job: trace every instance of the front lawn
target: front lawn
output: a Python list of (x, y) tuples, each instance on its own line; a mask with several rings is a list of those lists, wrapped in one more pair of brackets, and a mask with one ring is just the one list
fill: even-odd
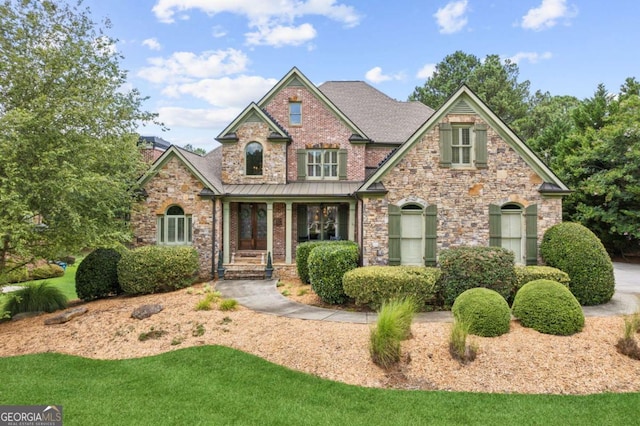
[(640, 394), (605, 394), (582, 396), (485, 394), (435, 391), (405, 391), (363, 388), (325, 380), (287, 369), (235, 350), (216, 346), (200, 346), (175, 351), (152, 357), (126, 360), (94, 360), (52, 353), (4, 358), (0, 359), (0, 405), (63, 405), (64, 425), (159, 424), (193, 425), (198, 424), (281, 425), (346, 424), (350, 425), (467, 424), (593, 424), (626, 425), (636, 423)]

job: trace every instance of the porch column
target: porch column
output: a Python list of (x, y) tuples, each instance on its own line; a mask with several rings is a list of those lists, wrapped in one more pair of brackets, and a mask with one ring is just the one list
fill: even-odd
[(355, 237), (356, 215), (356, 205), (355, 201), (351, 201), (349, 204), (349, 214), (348, 235), (348, 239), (351, 241), (355, 241)]
[(274, 255), (273, 252), (273, 202), (269, 201), (267, 204), (267, 251), (271, 252), (272, 260)]
[(286, 261), (285, 259), (286, 264), (292, 264), (292, 202), (287, 200), (286, 205), (285, 230), (286, 230), (285, 243)]
[(227, 265), (230, 261), (230, 202), (223, 202), (223, 222), (222, 226), (223, 242), (223, 263)]

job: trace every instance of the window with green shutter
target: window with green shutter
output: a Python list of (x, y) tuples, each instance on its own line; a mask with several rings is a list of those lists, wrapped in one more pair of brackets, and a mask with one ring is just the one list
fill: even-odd
[(344, 181), (347, 177), (347, 151), (334, 149), (312, 149), (308, 150), (297, 150), (297, 176), (298, 180), (334, 180), (339, 179)]
[(401, 261), (401, 211), (400, 207), (390, 204), (388, 207), (388, 229), (389, 251), (389, 266), (395, 266), (400, 265)]

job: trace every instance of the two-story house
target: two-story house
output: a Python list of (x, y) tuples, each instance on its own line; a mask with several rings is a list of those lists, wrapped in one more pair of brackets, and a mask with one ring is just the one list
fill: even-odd
[(499, 245), (514, 250), (517, 263), (534, 264), (538, 261), (538, 245), (545, 230), (561, 221), (562, 199), (570, 190), (469, 88), (462, 86), (437, 112), (418, 102), (399, 102), (361, 81), (326, 82), (317, 87), (295, 67), (260, 100), (251, 104), (215, 138), (222, 145), (203, 157), (171, 146), (140, 179), (145, 195), (131, 215), (136, 244), (191, 244), (200, 252), (201, 276), (211, 276), (216, 270), (219, 252), (225, 269), (263, 262), (268, 252), (272, 255), (277, 277), (295, 273), (295, 250), (302, 241), (348, 239), (360, 244), (362, 265), (435, 265), (440, 250), (459, 245)]

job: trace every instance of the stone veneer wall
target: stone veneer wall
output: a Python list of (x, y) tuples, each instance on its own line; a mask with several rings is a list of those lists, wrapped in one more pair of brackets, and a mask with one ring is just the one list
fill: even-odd
[[(267, 141), (267, 136), (271, 133), (268, 126), (262, 122), (244, 122), (237, 130), (238, 142), (225, 142), (222, 147), (222, 183), (227, 184), (252, 184), (256, 183), (279, 184), (286, 184), (286, 143), (282, 142), (275, 143)], [(258, 176), (246, 176), (245, 155), (245, 146), (252, 142), (259, 142), (263, 148), (263, 174)]]
[[(330, 109), (303, 86), (289, 86), (284, 88), (266, 105), (266, 109), (273, 118), (282, 126), (286, 128), (293, 140), (288, 147), (288, 181), (297, 181), (297, 150), (315, 148), (338, 148), (347, 150), (347, 180), (354, 181), (363, 181), (365, 174), (365, 146), (361, 144), (351, 144), (348, 139), (353, 133)], [(302, 106), (302, 126), (289, 126), (289, 100), (301, 102)]]
[(134, 246), (152, 245), (157, 243), (157, 216), (165, 213), (169, 206), (178, 205), (183, 209), (186, 215), (192, 215), (193, 245), (198, 251), (200, 264), (200, 279), (210, 279), (213, 258), (212, 253), (213, 229), (212, 201), (198, 196), (203, 187), (202, 183), (192, 175), (188, 169), (178, 160), (174, 157), (167, 162), (146, 184), (145, 188), (149, 196), (133, 207), (131, 218), (131, 224), (134, 231)]
[[(486, 169), (469, 169), (440, 168), (439, 163), (439, 126), (434, 126), (412, 148), (398, 164), (383, 177), (382, 181), (388, 192), (385, 197), (364, 198), (363, 255), (363, 265), (388, 264), (388, 203), (400, 205), (413, 201), (438, 205), (437, 251), (453, 246), (468, 245), (489, 245), (489, 205), (515, 202), (525, 207), (532, 204), (538, 204), (538, 242), (547, 229), (562, 220), (562, 199), (555, 197), (544, 197), (537, 191), (543, 181), (508, 144), (490, 126), (487, 131), (488, 164)], [(453, 123), (486, 123), (477, 115), (448, 115), (443, 121)]]

